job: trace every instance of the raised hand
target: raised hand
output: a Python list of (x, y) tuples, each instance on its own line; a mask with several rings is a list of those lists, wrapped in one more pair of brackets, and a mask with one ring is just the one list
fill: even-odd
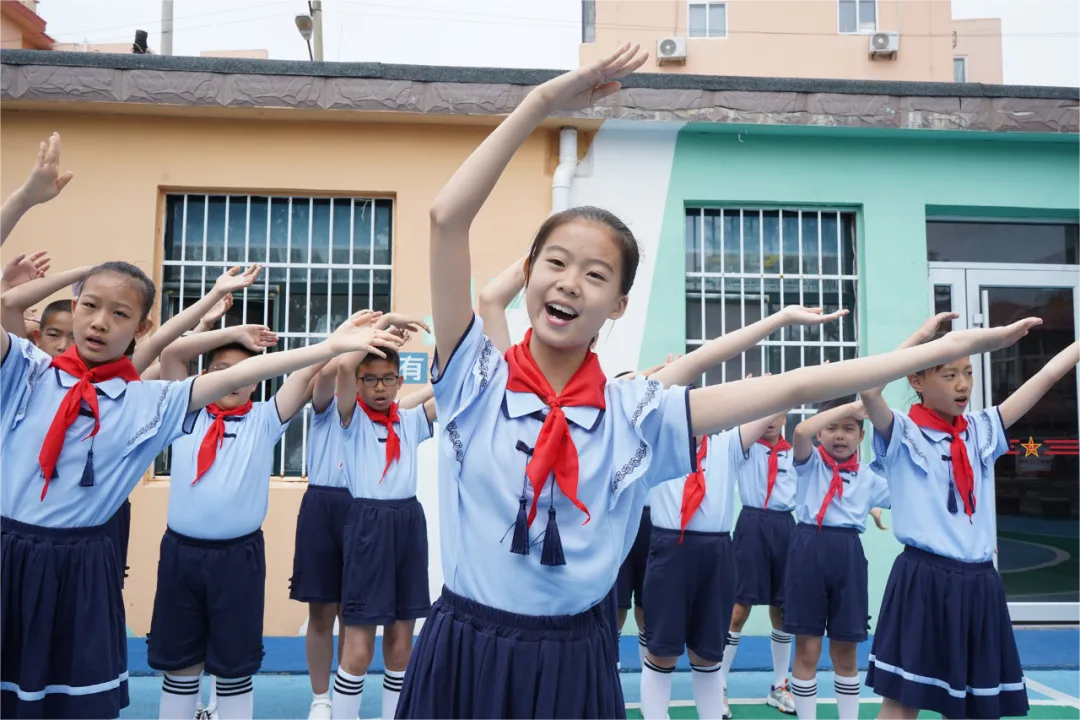
[(214, 290), (221, 293), (232, 293), (237, 292), (252, 286), (261, 272), (262, 268), (262, 264), (253, 264), (241, 273), (241, 266), (235, 266), (229, 269), (218, 278), (215, 283)]
[(959, 318), (959, 314), (954, 312), (942, 312), (928, 319), (914, 334), (920, 343), (927, 342), (933, 339), (943, 323), (950, 323), (955, 319)]
[(28, 282), (45, 276), (51, 264), (47, 251), (43, 250), (29, 255), (21, 254), (12, 259), (4, 268), (0, 282), (0, 286), (5, 290), (10, 289)]
[(224, 296), (208, 311), (204, 315), (200, 322), (203, 328), (212, 329), (217, 325), (233, 305), (233, 295), (230, 293)]
[(1011, 346), (1027, 335), (1030, 330), (1042, 324), (1042, 320), (1038, 318), (1026, 318), (1009, 325), (985, 329), (981, 328), (950, 332), (945, 338), (955, 338), (967, 351), (961, 354), (973, 354), (990, 352)]
[(868, 419), (868, 414), (863, 404), (861, 399), (857, 399), (851, 406), (852, 412), (852, 417), (861, 422)]
[(827, 314), (823, 314), (822, 308), (808, 308), (796, 305), (792, 305), (784, 308), (782, 312), (788, 325), (795, 325), (812, 326), (834, 321), (849, 314), (849, 310), (843, 309)]
[(349, 318), (330, 335), (326, 341), (335, 354), (358, 351), (385, 359), (385, 355), (379, 348), (397, 349), (404, 343), (403, 339), (394, 333), (378, 327), (370, 319), (371, 311), (359, 311)]
[(265, 326), (259, 325), (242, 325), (235, 328), (238, 342), (253, 352), (259, 352), (264, 349), (276, 346), (278, 342), (278, 335)]
[(619, 91), (621, 85), (618, 81), (640, 68), (650, 55), (640, 52), (640, 46), (627, 43), (612, 54), (595, 62), (559, 76), (537, 87), (535, 91), (551, 111), (579, 110), (593, 106), (600, 100)]
[(884, 524), (881, 511), (879, 508), (872, 508), (869, 513), (873, 519), (877, 527), (881, 530), (889, 530), (888, 526)]
[(419, 332), (424, 331), (430, 333), (430, 328), (420, 316), (413, 316), (400, 313), (388, 313), (383, 315), (379, 320), (378, 325), (380, 329), (388, 329), (392, 328), (407, 332)]
[(70, 171), (62, 173), (59, 171), (61, 143), (59, 134), (54, 132), (47, 142), (40, 143), (35, 165), (21, 189), (24, 198), (29, 205), (35, 205), (47, 202), (57, 196), (71, 180), (75, 175)]

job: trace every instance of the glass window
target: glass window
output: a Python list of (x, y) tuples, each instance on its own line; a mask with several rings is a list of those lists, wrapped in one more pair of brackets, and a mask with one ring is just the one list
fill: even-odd
[(838, 28), (840, 33), (873, 32), (877, 30), (876, 7), (876, 0), (838, 0)]
[(692, 38), (719, 38), (726, 37), (726, 3), (717, 2), (715, 3), (695, 3), (689, 5), (688, 26), (688, 36)]
[(582, 43), (591, 43), (595, 42), (596, 19), (596, 4), (595, 0), (582, 0)]
[[(263, 324), (278, 332), (279, 344), (270, 351), (293, 349), (317, 342), (359, 309), (390, 310), (392, 267), (392, 200), (375, 198), (314, 198), (310, 197), (168, 194), (166, 198), (161, 297), (161, 323), (198, 301), (212, 288), (216, 278), (230, 265), (265, 264), (257, 283), (235, 298), (221, 325)], [(275, 451), (274, 476), (304, 477), (308, 413), (295, 421)], [(261, 384), (252, 400), (269, 398), (281, 385), (282, 377)], [(169, 475), (167, 452), (155, 463), (155, 474)]]
[(688, 33), (690, 38), (700, 38), (707, 37), (707, 8), (706, 4), (689, 4)]
[(954, 57), (954, 82), (959, 83), (963, 83), (967, 82), (967, 74), (966, 69), (967, 61), (966, 57)]
[(929, 261), (1074, 265), (1080, 264), (1080, 226), (1076, 223), (1027, 223), (993, 222), (939, 221), (927, 221), (927, 257)]

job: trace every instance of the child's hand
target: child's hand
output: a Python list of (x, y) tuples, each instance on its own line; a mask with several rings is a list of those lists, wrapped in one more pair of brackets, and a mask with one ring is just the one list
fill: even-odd
[(236, 335), (236, 341), (254, 352), (259, 352), (264, 349), (276, 346), (278, 339), (278, 335), (265, 326), (259, 325), (241, 325), (231, 329)]
[(848, 314), (850, 310), (844, 309), (825, 315), (822, 308), (806, 308), (801, 306), (793, 305), (784, 308), (782, 312), (786, 325), (799, 325), (808, 326), (819, 325), (836, 320)]
[(1006, 326), (985, 329), (979, 328), (951, 332), (942, 339), (947, 340), (951, 338), (960, 346), (957, 357), (990, 352), (1008, 347), (1016, 343), (1032, 329), (1042, 324), (1042, 320), (1038, 318), (1026, 318)]
[(241, 267), (237, 266), (230, 268), (215, 281), (214, 291), (223, 294), (238, 292), (252, 286), (262, 270), (262, 264), (253, 264), (241, 273)]
[(4, 268), (0, 282), (0, 289), (7, 290), (16, 287), (32, 280), (44, 277), (50, 266), (51, 260), (48, 255), (47, 251), (42, 250), (31, 255), (21, 254), (12, 259)]
[(857, 420), (862, 421), (868, 419), (868, 414), (860, 398), (855, 401), (851, 405), (852, 416)]
[(889, 530), (888, 526), (884, 525), (882, 518), (882, 514), (880, 508), (874, 508), (870, 510), (870, 514), (874, 520), (877, 527), (881, 530)]
[(230, 293), (222, 297), (203, 317), (200, 321), (200, 325), (206, 329), (213, 329), (221, 320), (233, 305), (233, 295)]
[(928, 319), (914, 334), (920, 343), (928, 342), (934, 338), (941, 324), (946, 323), (950, 323), (955, 319), (959, 318), (959, 314), (954, 312), (942, 312)]
[(22, 196), (29, 205), (35, 205), (47, 202), (55, 198), (73, 178), (73, 172), (60, 173), (59, 169), (61, 145), (59, 134), (54, 132), (47, 142), (40, 143), (35, 165), (21, 189)]
[(336, 356), (348, 352), (364, 352), (384, 359), (386, 355), (377, 348), (397, 349), (403, 344), (403, 340), (400, 336), (378, 327), (364, 315), (371, 311), (360, 311), (351, 317), (331, 334), (326, 341)]
[(382, 315), (377, 324), (380, 329), (388, 329), (393, 328), (402, 330), (408, 332), (416, 332), (425, 331), (430, 333), (430, 329), (421, 317), (407, 315), (400, 313), (388, 313)]
[(649, 57), (648, 53), (641, 53), (639, 46), (627, 43), (611, 55), (595, 62), (559, 76), (537, 87), (534, 91), (551, 111), (580, 110), (593, 106), (600, 100), (617, 92), (621, 86), (618, 81), (641, 67)]

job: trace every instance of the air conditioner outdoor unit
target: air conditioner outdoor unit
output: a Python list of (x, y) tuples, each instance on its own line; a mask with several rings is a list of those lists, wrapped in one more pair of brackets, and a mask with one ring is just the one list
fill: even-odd
[(680, 63), (685, 63), (687, 54), (685, 37), (667, 37), (657, 40), (657, 64)]
[(869, 35), (869, 53), (871, 57), (893, 57), (898, 53), (899, 47), (899, 33), (893, 32), (877, 32)]

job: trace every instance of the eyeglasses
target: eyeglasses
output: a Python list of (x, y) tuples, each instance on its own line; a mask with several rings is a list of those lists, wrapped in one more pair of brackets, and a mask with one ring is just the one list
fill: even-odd
[(369, 376), (362, 376), (361, 381), (367, 388), (376, 388), (380, 383), (387, 388), (391, 388), (397, 385), (399, 381), (399, 376), (395, 375), (390, 375), (381, 377)]

